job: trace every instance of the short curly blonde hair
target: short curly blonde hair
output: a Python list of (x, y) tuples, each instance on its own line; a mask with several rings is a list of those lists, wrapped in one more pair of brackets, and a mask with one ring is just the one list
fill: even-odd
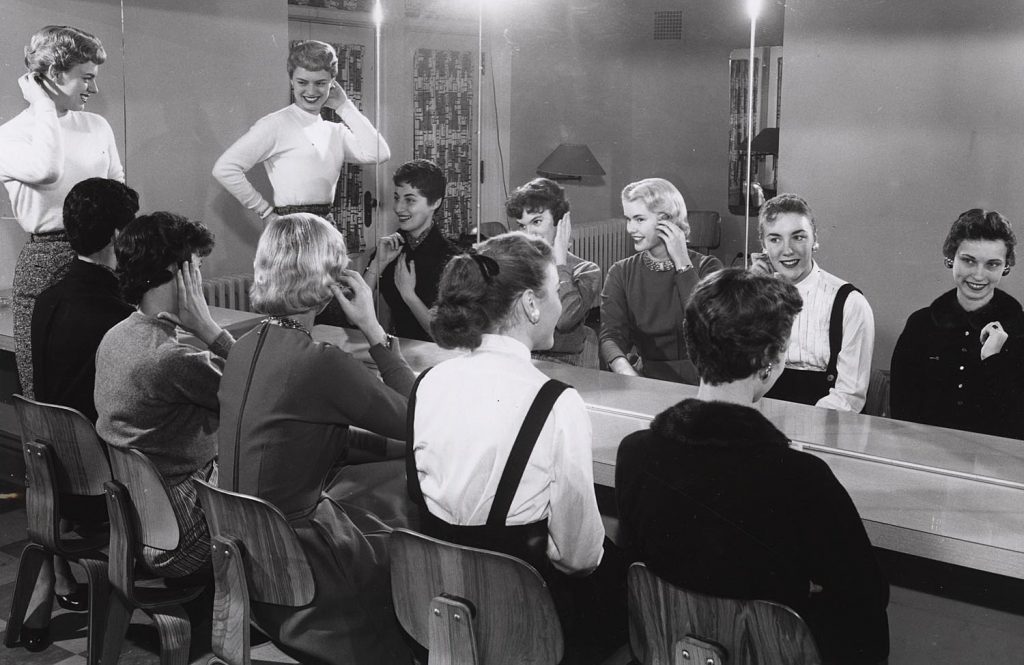
[(267, 225), (259, 240), (254, 261), (254, 282), (249, 294), (254, 311), (271, 315), (285, 316), (304, 312), (322, 305), (334, 296), (329, 287), (340, 278), (348, 264), (347, 250), (344, 239), (340, 232), (323, 218), (307, 213), (296, 213), (279, 217)]
[(641, 201), (648, 210), (660, 218), (671, 222), (682, 230), (687, 240), (690, 235), (690, 228), (687, 217), (688, 213), (686, 205), (682, 195), (672, 183), (662, 178), (649, 178), (628, 184), (622, 191), (621, 197), (623, 202)]

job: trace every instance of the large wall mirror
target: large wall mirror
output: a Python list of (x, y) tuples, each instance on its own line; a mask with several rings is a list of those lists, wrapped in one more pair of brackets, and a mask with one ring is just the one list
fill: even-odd
[[(0, 38), (0, 122), (25, 108), (15, 81), (23, 69), (21, 51), (29, 35), (47, 22), (73, 24), (101, 36), (109, 56), (88, 109), (105, 116), (114, 129), (131, 184), (142, 192), (144, 209), (173, 209), (211, 224), (219, 243), (207, 266), (211, 276), (249, 272), (260, 226), (209, 174), (216, 157), (260, 117), (289, 103), (285, 60), (291, 40), (312, 37), (346, 47), (347, 72), (364, 112), (378, 123), (394, 154), (390, 163), (351, 177), (341, 203), (352, 221), (350, 244), (364, 248), (392, 228), (390, 175), (396, 165), (417, 156), (443, 158), (451, 179), (444, 222), (449, 233), (469, 232), (486, 222), (507, 223), (502, 205), (509, 190), (536, 176), (539, 165), (561, 144), (586, 144), (605, 173), (566, 181), (575, 225), (621, 219), (619, 192), (627, 182), (654, 175), (676, 183), (691, 209), (718, 211), (723, 225), (715, 253), (727, 266), (759, 246), (754, 228), (745, 247), (745, 217), (734, 213), (736, 101), (735, 52), (749, 47), (750, 25), (743, 0), (384, 0), (379, 37), (370, 0), (96, 0), (6, 0)], [(1024, 233), (1024, 192), (1015, 177), (1024, 170), (1024, 117), (1022, 113), (1024, 6), (1017, 0), (993, 0), (980, 4), (907, 0), (855, 4), (841, 0), (764, 0), (755, 35), (759, 56), (758, 130), (778, 127), (775, 149), (760, 150), (756, 180), (806, 197), (816, 211), (821, 247), (816, 257), (824, 268), (858, 285), (873, 307), (876, 325), (875, 368), (886, 368), (907, 316), (954, 286), (940, 254), (943, 237), (959, 213), (975, 206), (999, 210)], [(5, 196), (0, 206), (0, 288), (9, 288), (15, 258), (24, 241)], [(1020, 300), (1024, 292), (1017, 268), (999, 286)], [(269, 191), (262, 169), (253, 169), (255, 184)], [(366, 193), (378, 203), (367, 216)]]

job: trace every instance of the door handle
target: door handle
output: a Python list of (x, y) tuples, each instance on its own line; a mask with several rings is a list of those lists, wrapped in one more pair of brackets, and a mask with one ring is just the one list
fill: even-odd
[(374, 198), (370, 190), (365, 190), (363, 197), (364, 219), (364, 226), (368, 228), (372, 224), (373, 214), (373, 210), (378, 206), (378, 201)]

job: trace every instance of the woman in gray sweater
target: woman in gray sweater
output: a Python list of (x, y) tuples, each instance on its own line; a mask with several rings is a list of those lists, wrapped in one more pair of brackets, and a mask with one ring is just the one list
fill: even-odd
[[(125, 299), (139, 309), (107, 332), (97, 349), (95, 395), (98, 414), (97, 432), (108, 445), (142, 450), (153, 462), (169, 486), (170, 496), (179, 516), (180, 539), (178, 548), (170, 552), (145, 550), (146, 563), (159, 575), (172, 577), (185, 576), (202, 568), (209, 561), (209, 538), (203, 514), (196, 500), (195, 479), (216, 481), (217, 434), (219, 415), (218, 389), (225, 359), (235, 339), (214, 322), (201, 292), (200, 262), (213, 249), (213, 236), (204, 225), (165, 211), (141, 216), (126, 226), (116, 243), (119, 280)], [(177, 340), (178, 326), (191, 333), (210, 348), (205, 351)]]

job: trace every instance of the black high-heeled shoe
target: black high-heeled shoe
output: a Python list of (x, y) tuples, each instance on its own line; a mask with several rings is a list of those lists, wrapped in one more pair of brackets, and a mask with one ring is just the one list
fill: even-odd
[(33, 652), (41, 652), (50, 646), (51, 642), (48, 627), (42, 628), (32, 628), (22, 625), (20, 639), (21, 644), (26, 651)]
[(74, 612), (83, 612), (88, 611), (88, 585), (79, 583), (71, 593), (66, 595), (55, 594), (56, 599), (59, 606), (66, 610)]

